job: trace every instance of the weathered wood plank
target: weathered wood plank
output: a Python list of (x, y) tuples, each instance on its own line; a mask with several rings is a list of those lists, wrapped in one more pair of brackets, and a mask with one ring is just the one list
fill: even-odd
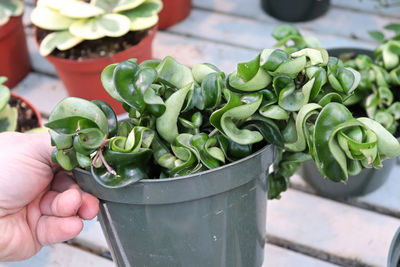
[[(387, 17), (375, 14), (369, 14), (348, 9), (336, 8), (332, 6), (325, 15), (309, 22), (292, 23), (303, 30), (307, 29), (314, 32), (317, 37), (321, 34), (330, 34), (355, 39), (360, 39), (368, 41), (372, 41), (367, 32), (369, 30), (381, 29), (386, 24), (395, 22), (400, 23), (400, 18)], [(278, 25), (283, 23), (265, 14), (261, 8), (258, 1), (249, 2), (245, 0), (194, 0), (194, 6), (200, 8), (211, 11), (240, 16), (258, 20), (262, 22), (266, 25)]]
[(46, 117), (48, 117), (51, 111), (58, 102), (67, 96), (67, 93), (63, 85), (60, 80), (49, 76), (35, 73), (31, 73), (24, 79), (15, 87), (14, 86), (13, 92), (17, 93), (25, 97), (32, 102), (32, 104), (36, 106), (40, 113)]
[(400, 220), (395, 218), (350, 206), (330, 200), (290, 189), (282, 195), (282, 200), (268, 201), (267, 230), (267, 238), (273, 243), (287, 246), (322, 259), (328, 259), (339, 264), (364, 264), (368, 266), (386, 266), (386, 259), (392, 237), (400, 225)]
[(318, 259), (314, 258), (298, 253), (270, 244), (266, 244), (263, 267), (286, 267), (290, 266), (303, 267), (333, 267), (337, 265), (322, 261)]
[(378, 1), (369, 1), (349, 0), (332, 0), (331, 2), (332, 6), (340, 8), (349, 9), (351, 9), (367, 13), (372, 13), (387, 16), (399, 17), (398, 16), (400, 12), (400, 6), (392, 3), (397, 2), (393, 0), (388, 1), (389, 3), (389, 7), (385, 7), (385, 6), (379, 4)]
[(109, 251), (108, 245), (102, 231), (100, 224), (96, 219), (93, 220), (84, 222), (84, 227), (82, 231), (77, 237), (70, 241), (72, 242), (80, 245), (94, 251), (101, 252)]
[(34, 267), (78, 267), (113, 267), (115, 266), (113, 262), (102, 257), (95, 255), (74, 247), (64, 244), (59, 244), (47, 247), (44, 247), (38, 254), (31, 258), (27, 260), (19, 262), (5, 263), (0, 263), (0, 267), (27, 267), (25, 266)]
[[(348, 198), (350, 199), (341, 199), (340, 201), (364, 208), (368, 208), (376, 211), (398, 217), (400, 218), (400, 195), (398, 190), (400, 187), (400, 181), (398, 178), (400, 171), (400, 165), (395, 165), (395, 167), (390, 171), (388, 179), (382, 186), (375, 191), (363, 196)], [(315, 191), (302, 179), (301, 175), (297, 174), (291, 178), (291, 184), (294, 188), (299, 189), (306, 192), (315, 193)]]
[[(189, 17), (183, 22), (169, 29), (168, 31), (187, 36), (192, 36), (220, 43), (259, 50), (272, 47), (276, 42), (271, 34), (275, 27), (282, 23), (274, 22), (267, 23), (263, 21), (223, 14), (215, 13), (208, 11), (194, 9)], [(351, 47), (372, 48), (376, 47), (373, 43), (341, 36), (334, 34), (326, 34), (325, 31), (316, 33), (308, 30), (304, 27), (301, 27), (302, 33), (306, 36), (314, 35), (320, 40), (324, 48), (341, 47)], [(328, 24), (329, 20), (324, 20), (319, 23)]]
[[(321, 260), (314, 258), (270, 244), (266, 244), (265, 253), (265, 260), (263, 266), (264, 267), (294, 266), (299, 267), (332, 267), (336, 265), (321, 261)], [(85, 221), (84, 229), (77, 238), (73, 239), (72, 242), (78, 244), (91, 250), (100, 252), (109, 251), (108, 246), (102, 233), (101, 226), (97, 220)]]

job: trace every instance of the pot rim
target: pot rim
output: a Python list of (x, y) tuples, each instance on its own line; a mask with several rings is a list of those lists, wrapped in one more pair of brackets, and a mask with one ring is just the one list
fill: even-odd
[[(98, 64), (100, 60), (101, 61), (108, 61), (117, 57), (122, 53), (130, 49), (133, 49), (139, 47), (149, 39), (153, 39), (158, 29), (158, 24), (157, 24), (152, 27), (148, 29), (148, 32), (144, 38), (143, 38), (136, 44), (127, 49), (125, 49), (116, 53), (114, 53), (111, 57), (109, 56), (105, 56), (97, 58), (92, 59), (88, 59), (76, 60), (62, 58), (50, 55), (44, 57), (54, 64), (53, 62), (57, 62), (59, 64), (76, 64), (83, 63), (83, 62), (87, 64)], [(35, 26), (34, 29), (34, 41), (39, 49), (40, 45), (37, 38), (37, 29), (40, 28)]]
[[(399, 250), (400, 248), (400, 227), (399, 227), (394, 235), (393, 239), (392, 239), (388, 255), (387, 266), (387, 267), (398, 266), (396, 265), (390, 265), (393, 264), (398, 264), (400, 259), (400, 253), (395, 254), (395, 249)], [(393, 262), (393, 260), (397, 261), (398, 262)], [(396, 258), (392, 258), (395, 257), (396, 255)]]
[(343, 47), (336, 47), (328, 48), (326, 49), (330, 57), (331, 56), (330, 53), (334, 52), (338, 53), (342, 51), (345, 53), (353, 52), (357, 54), (365, 53), (367, 55), (372, 57), (374, 49), (358, 47), (349, 47), (345, 46)]
[(19, 99), (26, 103), (33, 111), (37, 117), (38, 119), (39, 127), (43, 127), (43, 123), (41, 115), (37, 108), (28, 100), (20, 95), (14, 92), (11, 92), (11, 97)]
[[(173, 181), (183, 180), (192, 178), (198, 176), (206, 175), (210, 173), (222, 170), (241, 163), (251, 159), (265, 152), (265, 151), (270, 149), (270, 147), (273, 147), (272, 154), (273, 152), (273, 157), (271, 158), (274, 158), (275, 154), (275, 146), (271, 144), (268, 144), (263, 147), (257, 151), (246, 157), (236, 161), (215, 168), (200, 172), (182, 176), (165, 178), (161, 179), (157, 178), (158, 179), (142, 179), (138, 182), (141, 183), (159, 183)], [(80, 168), (75, 168), (74, 171), (79, 172), (83, 174), (92, 176), (91, 172)], [(110, 187), (102, 185), (105, 188), (112, 188), (114, 187)]]

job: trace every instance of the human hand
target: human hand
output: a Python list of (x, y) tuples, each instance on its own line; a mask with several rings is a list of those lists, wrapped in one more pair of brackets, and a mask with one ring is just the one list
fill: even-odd
[(51, 162), (51, 156), (52, 148), (50, 144), (50, 138), (48, 134), (24, 134), (12, 132), (0, 133), (0, 261), (14, 261), (27, 259), (35, 254), (44, 246), (68, 240), (79, 234), (83, 227), (82, 219), (92, 219), (97, 215), (99, 207), (99, 200), (91, 195), (82, 191), (67, 172), (62, 171), (60, 167)]

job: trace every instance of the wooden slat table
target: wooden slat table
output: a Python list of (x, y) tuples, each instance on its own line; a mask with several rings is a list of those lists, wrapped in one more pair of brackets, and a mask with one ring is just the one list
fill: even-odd
[[(292, 178), (292, 187), (283, 196), (281, 200), (268, 201), (267, 231), (264, 267), (294, 266), (298, 267), (359, 266), (385, 266), (391, 240), (400, 224), (400, 182), (399, 178), (400, 166), (396, 166), (390, 175), (388, 182), (376, 191), (365, 196), (338, 201), (317, 196), (298, 174)], [(187, 20), (167, 30), (157, 33), (154, 44), (154, 56), (159, 59), (170, 54), (183, 63), (191, 66), (199, 62), (209, 62), (215, 64), (228, 73), (234, 70), (236, 63), (253, 58), (261, 49), (272, 46), (275, 42), (270, 35), (272, 31), (280, 22), (268, 16), (261, 10), (259, 0), (194, 0), (193, 11)], [(369, 0), (332, 0), (331, 8), (326, 15), (311, 22), (297, 23), (303, 34), (317, 36), (325, 48), (348, 47), (375, 48), (376, 44), (367, 34), (368, 30), (380, 29), (390, 22), (400, 22), (400, 7), (384, 8)], [(39, 254), (27, 261), (15, 263), (0, 263), (0, 266), (112, 266), (107, 245), (97, 221), (93, 220), (85, 223), (84, 231), (76, 238), (66, 243), (44, 248)], [(57, 77), (54, 69), (39, 53), (32, 36), (33, 28), (29, 21), (29, 15), (33, 6), (33, 0), (26, 0), (27, 5), (24, 20), (34, 70), (15, 88), (15, 92), (19, 93), (31, 100), (46, 118), (58, 101), (67, 96), (64, 86)]]

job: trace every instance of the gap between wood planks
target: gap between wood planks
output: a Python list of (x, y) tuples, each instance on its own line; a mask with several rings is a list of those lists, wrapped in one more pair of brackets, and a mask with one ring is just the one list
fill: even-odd
[(70, 240), (63, 243), (79, 249), (95, 255), (99, 256), (108, 260), (113, 261), (110, 251), (106, 250), (96, 249), (89, 247), (74, 241), (75, 240)]
[(372, 211), (385, 215), (387, 215), (396, 218), (400, 218), (400, 209), (399, 211), (395, 211), (389, 208), (386, 208), (382, 206), (378, 206), (373, 204), (367, 203), (364, 201), (360, 201), (357, 197), (349, 198), (332, 198), (325, 196), (317, 194), (313, 189), (306, 185), (299, 184), (295, 183), (291, 183), (290, 188), (309, 194), (333, 200), (334, 201), (340, 203), (348, 204), (352, 206), (360, 208), (365, 210)]
[(322, 260), (331, 263), (346, 267), (356, 267), (360, 266), (367, 267), (373, 267), (375, 266), (367, 264), (355, 259), (350, 259), (331, 254), (311, 247), (296, 243), (291, 240), (284, 239), (268, 234), (267, 233), (266, 241), (267, 243), (292, 251), (314, 258)]

